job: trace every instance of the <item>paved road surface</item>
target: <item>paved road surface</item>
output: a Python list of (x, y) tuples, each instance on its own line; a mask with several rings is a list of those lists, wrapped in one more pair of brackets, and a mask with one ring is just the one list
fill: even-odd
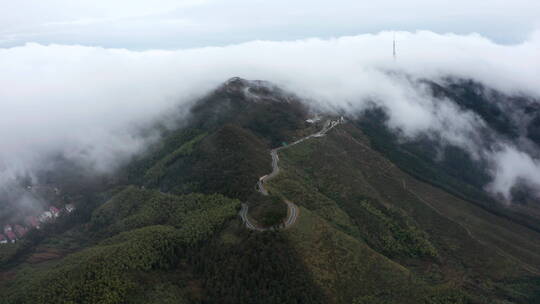
[[(264, 186), (264, 184), (276, 176), (280, 171), (278, 164), (279, 160), (278, 151), (284, 149), (288, 148), (311, 138), (324, 136), (327, 132), (339, 124), (343, 122), (343, 118), (336, 120), (330, 120), (326, 122), (321, 130), (315, 133), (300, 139), (288, 145), (272, 149), (270, 152), (272, 159), (272, 172), (259, 178), (256, 188), (262, 195), (268, 195), (268, 191)], [(268, 228), (261, 228), (251, 222), (248, 217), (248, 204), (243, 204), (239, 214), (248, 229), (259, 231), (273, 230), (280, 229), (284, 229), (294, 224), (298, 216), (299, 211), (297, 206), (293, 203), (285, 199), (288, 209), (288, 218), (280, 225)]]

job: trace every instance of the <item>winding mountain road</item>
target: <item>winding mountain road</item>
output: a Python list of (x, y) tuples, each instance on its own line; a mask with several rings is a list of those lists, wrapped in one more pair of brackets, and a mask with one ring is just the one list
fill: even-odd
[[(278, 151), (285, 149), (300, 143), (308, 139), (323, 136), (330, 130), (344, 121), (343, 117), (336, 120), (330, 120), (326, 121), (321, 130), (315, 133), (302, 138), (288, 145), (272, 149), (270, 152), (272, 159), (272, 172), (259, 178), (256, 188), (262, 195), (269, 195), (268, 191), (264, 186), (264, 184), (276, 176), (280, 170), (278, 165), (279, 161)], [(293, 203), (286, 199), (284, 200), (288, 208), (288, 215), (286, 220), (282, 224), (267, 228), (263, 228), (259, 227), (251, 221), (248, 216), (249, 208), (247, 204), (243, 203), (239, 214), (246, 227), (251, 230), (262, 231), (282, 229), (286, 229), (287, 228), (295, 223), (299, 213), (298, 207)]]

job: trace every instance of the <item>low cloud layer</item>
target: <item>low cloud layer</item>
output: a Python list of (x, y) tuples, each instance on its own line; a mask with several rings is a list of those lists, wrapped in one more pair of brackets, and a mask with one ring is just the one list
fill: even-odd
[[(422, 86), (414, 85), (409, 78), (437, 80), (447, 76), (471, 78), (505, 93), (530, 96), (540, 99), (540, 32), (535, 32), (525, 41), (516, 45), (500, 45), (478, 35), (442, 35), (424, 31), (414, 33), (396, 32), (398, 60), (392, 60), (392, 33), (386, 32), (327, 40), (314, 39), (286, 42), (257, 41), (236, 45), (172, 51), (155, 50), (142, 52), (94, 47), (31, 44), (0, 50), (0, 137), (2, 141), (0, 153), (0, 183), (45, 166), (44, 160), (51, 155), (59, 154), (98, 170), (106, 170), (141, 150), (149, 140), (138, 135), (140, 129), (179, 106), (185, 108), (199, 96), (233, 76), (271, 81), (309, 100), (312, 105), (324, 109), (342, 109), (356, 114), (374, 102), (388, 110), (391, 127), (400, 130), (405, 138), (428, 132), (435, 132), (446, 141), (466, 148), (473, 154), (488, 153), (475, 147), (476, 129), (484, 125), (483, 120), (472, 113), (461, 110), (449, 102), (429, 97)], [(540, 185), (540, 166), (537, 160), (513, 146), (501, 143), (500, 151), (490, 156), (496, 164), (493, 191), (508, 195), (509, 187), (516, 179), (523, 178), (536, 185)]]

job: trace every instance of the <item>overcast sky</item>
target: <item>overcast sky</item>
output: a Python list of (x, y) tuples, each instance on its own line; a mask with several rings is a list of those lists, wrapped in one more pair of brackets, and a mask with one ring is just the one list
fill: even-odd
[(152, 0), (0, 0), (0, 47), (10, 47), (24, 44), (28, 42), (70, 44), (135, 49), (170, 49), (225, 45), (254, 40), (289, 40), (313, 37), (326, 38), (377, 32), (385, 30), (428, 30), (440, 33), (454, 33), (461, 34), (478, 33), (499, 43), (516, 43), (527, 39), (532, 31), (540, 27), (540, 1), (534, 0), (453, 0), (417, 0), (401, 1), (381, 0), (375, 1), (341, 0), (328, 1), (310, 0)]

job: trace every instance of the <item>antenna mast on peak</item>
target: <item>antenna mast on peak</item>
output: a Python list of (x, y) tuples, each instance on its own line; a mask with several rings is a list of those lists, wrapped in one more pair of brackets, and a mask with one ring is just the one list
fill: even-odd
[(395, 31), (393, 34), (393, 58), (395, 62), (396, 59), (396, 44), (395, 35)]

